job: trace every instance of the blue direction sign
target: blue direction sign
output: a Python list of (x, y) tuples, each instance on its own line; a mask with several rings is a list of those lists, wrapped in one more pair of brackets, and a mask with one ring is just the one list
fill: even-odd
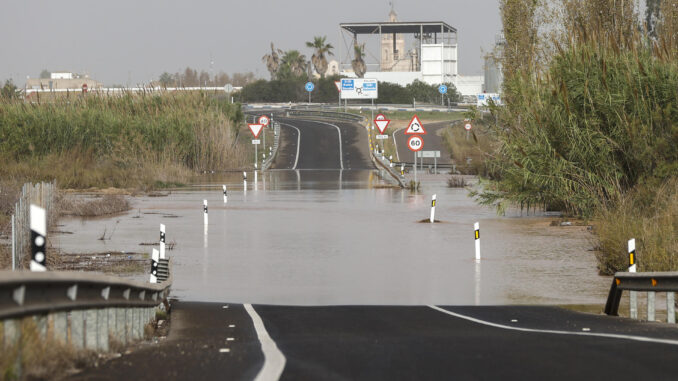
[(312, 92), (314, 89), (314, 84), (312, 82), (308, 82), (305, 84), (305, 88), (307, 92)]
[(448, 90), (448, 87), (446, 85), (442, 84), (438, 87), (438, 92), (439, 90), (440, 94), (446, 94)]

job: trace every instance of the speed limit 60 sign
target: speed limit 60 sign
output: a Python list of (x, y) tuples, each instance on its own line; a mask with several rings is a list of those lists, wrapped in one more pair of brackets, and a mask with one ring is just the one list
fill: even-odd
[(409, 149), (414, 152), (419, 151), (423, 149), (424, 143), (423, 139), (421, 136), (417, 135), (413, 135), (408, 139), (407, 144)]

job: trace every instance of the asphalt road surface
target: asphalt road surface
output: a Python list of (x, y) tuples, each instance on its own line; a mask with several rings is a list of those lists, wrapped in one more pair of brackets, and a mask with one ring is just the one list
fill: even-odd
[(497, 307), (367, 306), (304, 307), (238, 305), (174, 302), (171, 333), (167, 339), (157, 344), (143, 346), (132, 353), (104, 363), (101, 367), (73, 376), (74, 380), (114, 380), (123, 379), (146, 380), (194, 380), (198, 379), (227, 380), (276, 379), (289, 380), (434, 380), (443, 379), (466, 380), (545, 380), (605, 379), (618, 380), (672, 380), (678, 375), (678, 330), (666, 324), (637, 322), (627, 319), (579, 313), (554, 307)]
[(314, 121), (302, 119), (276, 118), (281, 124), (281, 138), (278, 153), (270, 169), (336, 169), (374, 169), (374, 165), (370, 162), (367, 132), (363, 127), (353, 123), (330, 121)]
[[(427, 123), (423, 125), (427, 133), (423, 135), (424, 143), (423, 151), (441, 151), (440, 157), (436, 161), (441, 164), (451, 164), (451, 154), (446, 147), (440, 134), (444, 128), (450, 126), (450, 121)], [(404, 135), (405, 129), (400, 129), (394, 133), (399, 161), (410, 163), (414, 162), (413, 152), (408, 149), (407, 142), (409, 135)], [(423, 158), (425, 165), (434, 164), (434, 158)], [(418, 164), (421, 158), (417, 158)]]

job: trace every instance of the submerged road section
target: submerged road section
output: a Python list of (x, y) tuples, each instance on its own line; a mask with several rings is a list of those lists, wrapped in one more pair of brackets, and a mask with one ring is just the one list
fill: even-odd
[(678, 368), (678, 330), (669, 325), (580, 313), (553, 307), (450, 307), (428, 306), (349, 306), (315, 307), (261, 306), (176, 302), (173, 308), (171, 333), (167, 339), (106, 363), (102, 367), (74, 376), (76, 380), (113, 380), (125, 378), (139, 380), (175, 379), (284, 380), (401, 380), (405, 379), (508, 380), (544, 379), (555, 380), (594, 379), (632, 380), (651, 379), (675, 379)]

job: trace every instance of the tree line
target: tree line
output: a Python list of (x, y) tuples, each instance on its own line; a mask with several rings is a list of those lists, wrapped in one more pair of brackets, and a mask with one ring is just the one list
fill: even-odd
[(201, 86), (214, 87), (220, 87), (229, 84), (235, 87), (242, 87), (254, 81), (255, 77), (254, 73), (250, 72), (228, 74), (221, 71), (217, 74), (211, 75), (204, 70), (198, 71), (187, 66), (184, 71), (172, 74), (168, 72), (163, 72), (155, 83), (162, 87), (197, 87)]

